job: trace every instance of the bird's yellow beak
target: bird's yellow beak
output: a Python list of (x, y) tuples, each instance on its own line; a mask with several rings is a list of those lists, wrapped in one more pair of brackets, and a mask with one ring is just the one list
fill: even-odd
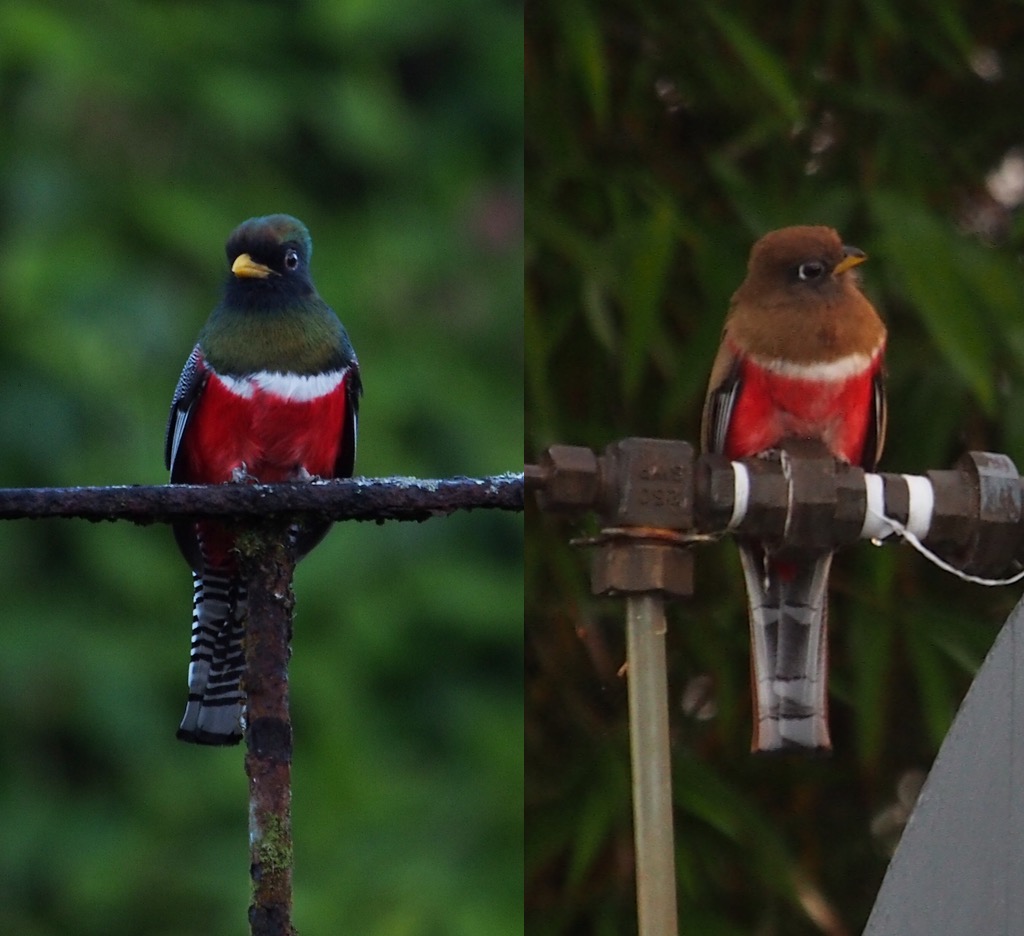
[(844, 257), (833, 269), (833, 275), (836, 276), (841, 274), (864, 262), (868, 259), (867, 255), (861, 249), (854, 247), (844, 246)]
[(275, 273), (272, 269), (262, 264), (255, 262), (248, 253), (242, 253), (234, 261), (231, 268), (231, 272), (237, 277), (244, 278), (265, 278)]

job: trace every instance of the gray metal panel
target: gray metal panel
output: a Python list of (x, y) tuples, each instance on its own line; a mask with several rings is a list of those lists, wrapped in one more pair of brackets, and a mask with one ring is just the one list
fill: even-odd
[(1024, 935), (1024, 601), (1016, 606), (988, 655), (964, 701), (941, 748), (887, 872), (865, 931), (865, 936), (1004, 936)]

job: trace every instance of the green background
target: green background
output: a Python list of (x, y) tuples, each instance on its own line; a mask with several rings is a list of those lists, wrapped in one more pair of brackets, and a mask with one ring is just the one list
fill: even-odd
[[(1024, 185), (1024, 21), (1020, 4), (870, 0), (829, 4), (652, 0), (569, 0), (532, 8), (526, 19), (527, 458), (554, 442), (599, 446), (629, 434), (696, 440), (701, 403), (730, 295), (744, 277), (747, 251), (761, 233), (790, 224), (830, 223), (871, 258), (861, 269), (865, 290), (888, 321), (890, 423), (882, 470), (917, 473), (949, 467), (966, 449), (1004, 451), (1024, 465), (1024, 281), (1021, 274)], [(839, 556), (831, 579), (831, 717), (835, 755), (823, 761), (750, 758), (749, 642), (741, 574), (731, 541), (698, 549), (696, 596), (671, 612), (668, 640), (681, 932), (706, 934), (847, 934), (861, 931), (915, 791), (976, 668), (1020, 590), (970, 586), (943, 574), (907, 548), (853, 547)], [(582, 524), (531, 513), (527, 517), (527, 921), (530, 934), (624, 935), (635, 931), (625, 687), (617, 672), (623, 657), (623, 607), (588, 595), (585, 552), (565, 545)]]
[[(164, 426), (174, 382), (226, 274), (223, 245), (234, 226), (251, 215), (285, 211), (305, 220), (314, 238), (313, 278), (350, 330), (366, 383), (357, 471), (362, 475), (473, 476), (517, 469), (522, 440), (522, 15), (515, 3), (451, 0), (430, 4), (398, 3), (0, 3), (0, 486), (161, 483)], [(522, 523), (517, 516), (475, 513), (420, 524), (340, 525), (299, 568), (293, 665), (295, 920), (301, 934), (512, 934), (522, 930)], [(0, 524), (0, 932), (20, 935), (244, 933), (248, 900), (247, 790), (240, 749), (202, 750), (174, 740), (186, 693), (191, 580), (166, 526), (17, 521)]]

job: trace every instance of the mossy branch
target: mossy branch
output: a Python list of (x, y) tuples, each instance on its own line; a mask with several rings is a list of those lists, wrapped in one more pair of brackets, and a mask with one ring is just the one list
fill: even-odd
[(329, 520), (422, 520), (463, 510), (488, 509), (523, 511), (523, 473), (508, 473), (480, 478), (457, 477), (442, 479), (387, 478), (363, 478), (270, 485), (250, 484), (130, 486), (0, 489), (0, 519), (82, 518), (94, 521), (123, 520), (144, 524), (200, 517), (269, 517), (310, 513)]
[(290, 721), (288, 671), (294, 602), (292, 587), (295, 558), (286, 522), (268, 521), (245, 529), (246, 548), (238, 551), (240, 569), (247, 587), (247, 617), (245, 625), (246, 756), (245, 767), (249, 780), (249, 830), (251, 861), (252, 901), (249, 910), (251, 936), (296, 936), (291, 920), (293, 857), (291, 809), (292, 726)]

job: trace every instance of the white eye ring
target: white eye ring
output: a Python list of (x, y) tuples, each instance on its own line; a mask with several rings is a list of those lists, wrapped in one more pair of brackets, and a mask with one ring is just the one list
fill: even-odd
[(810, 281), (815, 280), (821, 277), (825, 271), (825, 265), (819, 261), (808, 261), (803, 263), (798, 267), (797, 274), (799, 279), (803, 281)]
[(295, 270), (299, 265), (299, 255), (294, 249), (290, 249), (286, 252), (284, 260), (287, 270)]

